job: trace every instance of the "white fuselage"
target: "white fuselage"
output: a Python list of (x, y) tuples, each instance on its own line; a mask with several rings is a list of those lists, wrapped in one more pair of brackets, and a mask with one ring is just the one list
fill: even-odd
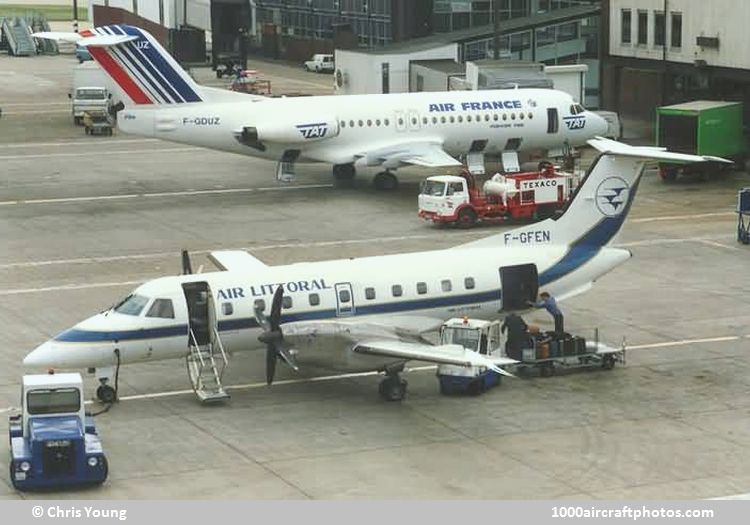
[[(380, 95), (325, 96), (278, 98), (252, 98), (246, 95), (223, 93), (220, 102), (203, 102), (156, 106), (146, 105), (128, 107), (119, 114), (118, 126), (124, 132), (156, 137), (161, 139), (258, 157), (279, 160), (286, 150), (300, 151), (299, 160), (341, 164), (356, 162), (377, 166), (383, 159), (368, 157), (367, 152), (418, 142), (438, 143), (450, 155), (457, 156), (476, 148), (477, 141), (486, 141), (483, 152), (496, 155), (502, 151), (559, 148), (564, 144), (579, 145), (606, 130), (606, 122), (596, 114), (583, 110), (565, 92), (543, 89), (518, 89), (510, 90), (434, 92)], [(263, 146), (254, 147), (240, 142), (237, 137), (245, 128), (253, 128)]]
[[(590, 253), (588, 261), (582, 266), (564, 267), (568, 247), (551, 245), (505, 248), (469, 248), (296, 264), (264, 268), (255, 272), (227, 271), (162, 278), (145, 283), (132, 293), (149, 299), (137, 316), (111, 310), (91, 317), (39, 347), (25, 358), (25, 365), (72, 367), (102, 367), (115, 365), (114, 348), (120, 349), (122, 364), (182, 357), (188, 352), (188, 312), (181, 284), (189, 282), (208, 282), (212, 293), (219, 335), (226, 351), (233, 352), (264, 347), (257, 339), (260, 331), (253, 315), (256, 301), (263, 300), (268, 314), (275, 286), (281, 283), (292, 304), (282, 310), (282, 323), (307, 320), (355, 317), (363, 323), (374, 323), (404, 316), (419, 316), (442, 320), (465, 315), (481, 319), (497, 319), (503, 306), (500, 267), (532, 263), (537, 265), (540, 285), (555, 295), (562, 296), (589, 284), (630, 257), (629, 251), (599, 247)], [(311, 364), (331, 369), (352, 371), (377, 369), (394, 359), (361, 355), (346, 349), (311, 343), (308, 347), (299, 347), (298, 361), (301, 366)], [(154, 299), (171, 299), (174, 305), (174, 318), (166, 319), (146, 316)], [(342, 303), (342, 290), (350, 293), (350, 303)]]

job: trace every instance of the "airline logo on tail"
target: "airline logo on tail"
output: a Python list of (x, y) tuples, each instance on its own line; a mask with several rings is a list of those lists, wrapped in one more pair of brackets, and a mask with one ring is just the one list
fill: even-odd
[(626, 209), (626, 205), (629, 199), (629, 185), (625, 180), (619, 177), (614, 176), (604, 179), (599, 185), (596, 192), (596, 201), (597, 207), (602, 214), (609, 217), (615, 217), (619, 215)]
[[(100, 35), (129, 36), (137, 38), (127, 42), (102, 46), (92, 45), (88, 47), (92, 56), (128, 96), (136, 104), (176, 104), (201, 101), (194, 82), (151, 35), (137, 27), (122, 25), (110, 25), (83, 31), (79, 34), (85, 37), (94, 37)], [(85, 39), (81, 43), (85, 45)]]

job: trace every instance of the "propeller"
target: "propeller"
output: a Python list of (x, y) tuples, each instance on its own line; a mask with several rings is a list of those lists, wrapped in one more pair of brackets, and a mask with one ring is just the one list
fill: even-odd
[(187, 250), (182, 250), (181, 254), (182, 262), (182, 275), (189, 275), (193, 273), (192, 268), (191, 261)]
[(257, 339), (266, 344), (266, 378), (269, 385), (273, 382), (275, 374), (277, 360), (280, 358), (296, 371), (298, 367), (291, 352), (291, 348), (284, 340), (280, 325), (280, 321), (283, 297), (283, 286), (279, 285), (274, 294), (272, 301), (270, 317), (266, 318), (259, 306), (255, 307), (255, 317), (258, 324), (263, 330)]

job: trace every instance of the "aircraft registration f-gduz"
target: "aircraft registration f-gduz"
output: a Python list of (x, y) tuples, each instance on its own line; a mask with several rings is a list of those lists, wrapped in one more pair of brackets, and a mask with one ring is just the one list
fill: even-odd
[(382, 168), (373, 181), (382, 190), (396, 188), (397, 180), (393, 172), (403, 165), (430, 167), (460, 166), (457, 156), (472, 155), (473, 163), (481, 163), (484, 154), (513, 156), (518, 150), (547, 149), (583, 145), (586, 140), (606, 133), (608, 123), (601, 117), (586, 110), (565, 92), (548, 89), (520, 89), (274, 98), (256, 96), (197, 85), (192, 79), (148, 32), (133, 26), (111, 25), (75, 33), (41, 32), (34, 37), (71, 41), (88, 48), (92, 56), (120, 88), (124, 108), (118, 115), (118, 128), (124, 132), (273, 160), (277, 162), (276, 175), (279, 180), (292, 180), (296, 161), (327, 163), (333, 165), (333, 176), (339, 180), (351, 180), (355, 175), (356, 165)]
[(112, 398), (113, 390), (107, 384), (121, 364), (185, 357), (193, 387), (205, 399), (226, 396), (218, 380), (228, 353), (265, 347), (267, 382), (272, 383), (278, 359), (296, 370), (308, 364), (339, 371), (380, 371), (386, 374), (379, 391), (386, 399), (402, 399), (406, 386), (399, 374), (408, 360), (490, 368), (505, 374), (503, 367), (516, 361), (483, 355), (458, 345), (431, 345), (424, 336), (449, 318), (465, 315), (491, 320), (509, 311), (525, 310), (541, 286), (561, 300), (589, 290), (593, 282), (630, 258), (631, 252), (611, 246), (631, 207), (643, 171), (648, 161), (697, 162), (720, 159), (667, 152), (657, 148), (635, 147), (604, 139), (589, 141), (600, 153), (561, 215), (448, 249), (413, 253), (269, 266), (245, 251), (215, 251), (209, 255), (222, 271), (192, 275), (188, 258), (183, 261), (186, 274), (160, 278), (144, 283), (113, 307), (63, 331), (28, 354), (24, 365), (69, 368), (97, 368), (100, 398)]

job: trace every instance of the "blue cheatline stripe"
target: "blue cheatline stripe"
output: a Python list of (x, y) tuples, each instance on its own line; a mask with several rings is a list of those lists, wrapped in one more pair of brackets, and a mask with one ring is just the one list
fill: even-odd
[(563, 277), (580, 267), (598, 254), (602, 247), (609, 243), (619, 231), (630, 210), (640, 182), (639, 176), (635, 183), (630, 189), (629, 199), (621, 214), (616, 217), (606, 217), (599, 221), (594, 227), (572, 244), (567, 253), (555, 264), (539, 276), (539, 286), (544, 286)]
[[(156, 69), (164, 75), (166, 79), (177, 91), (186, 102), (198, 102), (202, 100), (179, 74), (161, 55), (159, 51), (151, 45), (142, 52)], [(131, 26), (120, 26), (127, 34), (140, 37), (145, 39), (146, 37), (138, 28)]]
[[(124, 45), (112, 46), (111, 50), (119, 60), (125, 68), (127, 68), (133, 78), (138, 84), (152, 95), (154, 99), (162, 98), (162, 102), (171, 103), (172, 101), (159, 87), (155, 81), (149, 77), (139, 65), (135, 59), (127, 50), (127, 44)], [(115, 34), (114, 30), (106, 25), (103, 29), (111, 34)]]
[[(106, 342), (161, 338), (179, 336), (187, 336), (188, 327), (184, 324), (139, 330), (107, 331), (91, 331), (72, 328), (57, 335), (54, 340), (59, 342), (74, 343)], [(501, 296), (499, 289), (488, 292), (451, 296), (429, 299), (420, 299), (374, 305), (366, 305), (356, 306), (355, 315), (363, 315), (392, 313), (449, 306), (455, 306), (482, 302), (499, 301)], [(283, 314), (281, 321), (283, 323), (337, 318), (336, 309), (327, 309), (318, 311)], [(253, 328), (257, 328), (258, 324), (253, 317), (218, 321), (219, 332)]]
[[(128, 51), (134, 62), (139, 63), (151, 75), (154, 85), (159, 85), (169, 97), (165, 97), (170, 104), (170, 98), (177, 103), (184, 102), (184, 98), (180, 96), (161, 73), (150, 63), (141, 50), (136, 47), (135, 42), (128, 42), (123, 45)], [(112, 30), (124, 35), (128, 33), (120, 26), (110, 26)], [(139, 35), (130, 35), (134, 37)]]

